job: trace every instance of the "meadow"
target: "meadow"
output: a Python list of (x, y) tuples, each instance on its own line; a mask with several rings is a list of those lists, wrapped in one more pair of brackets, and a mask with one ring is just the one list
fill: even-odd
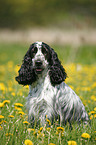
[[(96, 145), (96, 46), (89, 45), (91, 46), (84, 45), (79, 47), (78, 51), (74, 51), (74, 47), (68, 46), (60, 46), (54, 45), (52, 46), (58, 54), (59, 57), (68, 75), (68, 77), (65, 82), (74, 90), (81, 99), (85, 107), (91, 121), (91, 125), (87, 125), (83, 126), (82, 124), (79, 126), (75, 123), (72, 130), (70, 130), (69, 125), (64, 126), (60, 126), (56, 125), (58, 123), (50, 124), (50, 120), (46, 120), (46, 125), (36, 128), (31, 128), (28, 119), (28, 114), (26, 108), (26, 98), (28, 94), (28, 86), (23, 86), (19, 85), (15, 80), (15, 76), (17, 76), (19, 68), (22, 62), (23, 57), (28, 48), (28, 44), (17, 43), (1, 43), (0, 46), (0, 144), (3, 145), (39, 145), (86, 145)], [(49, 127), (46, 127), (48, 123)]]

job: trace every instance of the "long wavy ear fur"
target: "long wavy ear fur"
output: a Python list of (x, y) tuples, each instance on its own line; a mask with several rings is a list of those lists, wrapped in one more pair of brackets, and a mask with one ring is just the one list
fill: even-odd
[(32, 44), (29, 49), (25, 55), (24, 57), (23, 64), (21, 66), (20, 70), (17, 72), (19, 72), (19, 76), (18, 76), (15, 78), (18, 83), (24, 85), (28, 85), (32, 84), (32, 82), (36, 81), (36, 76), (33, 68), (32, 67), (32, 63), (30, 54), (30, 50), (32, 46)]
[(52, 85), (56, 85), (61, 83), (62, 82), (66, 79), (67, 75), (65, 71), (65, 70), (61, 64), (60, 60), (59, 60), (57, 55), (55, 51), (51, 48), (51, 56), (49, 66), (50, 64), (49, 70), (50, 68), (49, 74)]

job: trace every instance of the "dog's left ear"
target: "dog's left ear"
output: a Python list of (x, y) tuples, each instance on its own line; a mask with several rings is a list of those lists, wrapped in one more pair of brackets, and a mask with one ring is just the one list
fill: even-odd
[(67, 75), (65, 71), (65, 70), (61, 64), (60, 60), (59, 60), (57, 55), (55, 51), (51, 48), (51, 54), (50, 61), (49, 66), (50, 64), (49, 70), (50, 68), (49, 74), (52, 85), (56, 85), (61, 83), (62, 82), (66, 79)]
[(32, 62), (30, 54), (30, 51), (33, 46), (32, 44), (29, 49), (25, 55), (24, 58), (23, 62), (19, 71), (18, 70), (19, 74), (16, 78), (15, 78), (18, 83), (24, 85), (29, 85), (32, 84), (35, 80), (36, 82), (36, 76), (33, 68), (32, 67)]

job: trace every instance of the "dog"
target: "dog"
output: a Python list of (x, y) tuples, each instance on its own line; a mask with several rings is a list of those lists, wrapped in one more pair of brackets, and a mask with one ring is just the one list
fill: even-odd
[(23, 62), (19, 71), (18, 70), (19, 75), (16, 77), (16, 81), (20, 84), (25, 85), (29, 85), (29, 94), (27, 98), (27, 102), (28, 116), (29, 121), (32, 125), (37, 124), (43, 125), (46, 124), (46, 117), (53, 124), (55, 119), (55, 121), (59, 120), (58, 122), (63, 125), (66, 125), (67, 121), (70, 125), (75, 122), (79, 124), (82, 122), (87, 123), (89, 120), (87, 112), (86, 113), (85, 108), (80, 99), (72, 89), (64, 82), (67, 76), (67, 74), (60, 61), (58, 58), (57, 53), (50, 46), (43, 42), (34, 42), (30, 47), (26, 54), (25, 54)]

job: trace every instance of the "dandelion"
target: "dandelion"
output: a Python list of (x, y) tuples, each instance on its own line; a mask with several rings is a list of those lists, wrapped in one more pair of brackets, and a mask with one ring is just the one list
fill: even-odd
[(92, 95), (91, 98), (91, 100), (96, 101), (96, 99), (95, 95)]
[(20, 68), (20, 66), (18, 65), (16, 65), (14, 71), (17, 73)]
[(5, 85), (2, 83), (0, 83), (0, 90), (4, 91), (5, 89)]
[(91, 111), (88, 113), (89, 115), (92, 114), (96, 113), (95, 111)]
[(18, 113), (18, 114), (22, 115), (26, 115), (25, 114), (23, 111), (21, 111), (19, 112)]
[(4, 103), (1, 103), (0, 101), (0, 108), (3, 108), (4, 107)]
[(96, 107), (95, 106), (94, 111), (96, 111)]
[(37, 130), (33, 132), (33, 135), (35, 136), (39, 135), (38, 134)]
[(3, 119), (5, 117), (1, 115), (0, 114), (0, 119)]
[(90, 135), (87, 133), (83, 133), (81, 136), (81, 137), (86, 139), (90, 138)]
[(8, 123), (4, 120), (3, 119), (0, 123), (0, 125), (4, 123)]
[(41, 131), (42, 133), (43, 127), (40, 127), (39, 131), (40, 129), (40, 133)]
[(12, 115), (8, 115), (9, 118), (14, 118), (14, 116)]
[(4, 100), (3, 103), (5, 104), (9, 104), (10, 102), (10, 100)]
[(45, 134), (43, 133), (39, 133), (37, 136), (37, 138), (41, 138), (45, 136)]
[(67, 141), (68, 145), (77, 145), (76, 141), (68, 141), (68, 143)]
[(14, 96), (16, 95), (15, 92), (12, 92), (11, 95)]
[(33, 145), (32, 141), (28, 139), (26, 139), (24, 143), (26, 145)]
[(23, 124), (27, 125), (30, 124), (28, 121), (24, 121)]
[(93, 115), (91, 115), (90, 118), (91, 121), (93, 119)]
[(36, 131), (32, 128), (28, 128), (27, 130), (29, 134), (31, 131), (33, 132)]
[(57, 144), (51, 143), (47, 144), (50, 145), (55, 145)]
[(50, 124), (51, 126), (51, 123), (49, 119), (46, 119), (46, 120), (49, 126)]
[(0, 126), (0, 130), (2, 130), (2, 126)]
[(24, 87), (27, 89), (29, 89), (29, 86), (27, 85)]
[(64, 128), (62, 127), (57, 127), (58, 134), (59, 133), (63, 133), (64, 132)]
[(14, 106), (15, 109), (19, 111), (23, 111), (22, 110), (20, 107)]
[(23, 107), (23, 104), (19, 103), (15, 103), (14, 105), (18, 107)]
[(6, 137), (11, 136), (13, 136), (13, 134), (9, 133), (8, 134), (7, 132)]
[(94, 118), (96, 118), (96, 114), (94, 114)]
[(47, 129), (48, 133), (51, 129), (49, 126)]

